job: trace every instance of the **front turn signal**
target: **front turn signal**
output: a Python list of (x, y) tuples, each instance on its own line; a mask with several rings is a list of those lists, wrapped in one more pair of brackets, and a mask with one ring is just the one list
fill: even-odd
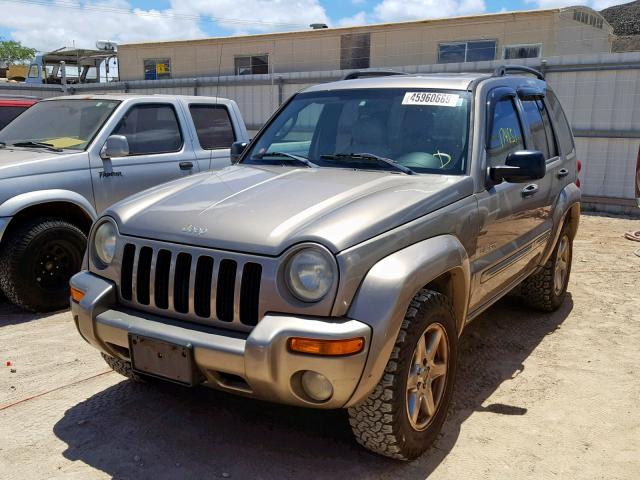
[(71, 294), (72, 300), (78, 303), (84, 298), (85, 294), (85, 292), (74, 287), (70, 287)]
[(333, 340), (315, 339), (296, 337), (288, 338), (288, 349), (292, 352), (325, 356), (339, 356), (355, 354), (361, 352), (364, 348), (365, 340), (361, 337), (347, 339)]

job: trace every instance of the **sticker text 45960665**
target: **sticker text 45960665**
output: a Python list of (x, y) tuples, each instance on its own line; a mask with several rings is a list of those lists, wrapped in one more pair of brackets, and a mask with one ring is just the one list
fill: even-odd
[(432, 92), (406, 92), (402, 102), (403, 105), (424, 105), (439, 106), (454, 107), (458, 106), (458, 102), (460, 97), (458, 94), (452, 94)]

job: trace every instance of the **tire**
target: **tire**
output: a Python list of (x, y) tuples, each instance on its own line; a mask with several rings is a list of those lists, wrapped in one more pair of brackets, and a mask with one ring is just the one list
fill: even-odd
[(6, 239), (0, 252), (0, 288), (10, 301), (21, 308), (35, 312), (46, 312), (60, 310), (69, 306), (69, 278), (81, 269), (82, 261), (87, 242), (86, 236), (78, 227), (65, 221), (54, 219), (39, 218), (24, 223), (13, 230)]
[[(561, 306), (565, 299), (571, 271), (572, 255), (573, 250), (572, 241), (569, 231), (569, 227), (566, 223), (561, 232), (552, 254), (541, 270), (524, 280), (519, 289), (520, 293), (530, 307), (540, 311), (549, 312), (555, 311)], [(560, 277), (557, 268), (563, 268), (564, 272)]]
[[(362, 403), (348, 409), (350, 425), (358, 443), (376, 453), (399, 460), (413, 460), (426, 451), (438, 436), (446, 418), (453, 395), (458, 351), (458, 338), (454, 318), (449, 301), (443, 294), (423, 289), (414, 297), (406, 314), (391, 355), (382, 378), (376, 387)], [(429, 390), (433, 399), (431, 413), (419, 408), (416, 420), (410, 420), (410, 411), (415, 412), (412, 406), (421, 391), (421, 383), (416, 383), (416, 378), (425, 380), (417, 374), (425, 364), (417, 362), (419, 340), (426, 337), (428, 342), (438, 334), (445, 340), (444, 347), (441, 341), (433, 359), (436, 364), (427, 363), (431, 368), (424, 368), (423, 375), (437, 375), (436, 366), (441, 370), (443, 362), (446, 367), (445, 374), (427, 382), (434, 388)], [(409, 391), (411, 378), (416, 388)], [(417, 403), (426, 409), (427, 404)], [(430, 351), (427, 344), (426, 354)]]
[(111, 356), (102, 352), (100, 352), (105, 362), (116, 372), (136, 382), (145, 383), (145, 380), (139, 375), (133, 371), (130, 363)]

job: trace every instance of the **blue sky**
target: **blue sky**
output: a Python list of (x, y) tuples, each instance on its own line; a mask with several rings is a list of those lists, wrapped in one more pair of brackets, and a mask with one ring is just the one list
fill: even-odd
[(92, 48), (97, 40), (113, 40), (120, 43), (194, 38), (305, 29), (311, 22), (323, 22), (333, 26), (353, 25), (466, 15), (473, 14), (564, 6), (581, 3), (598, 10), (607, 6), (626, 2), (614, 0), (400, 0), (133, 0), (0, 0), (0, 38), (14, 39), (40, 50), (48, 50), (73, 45)]

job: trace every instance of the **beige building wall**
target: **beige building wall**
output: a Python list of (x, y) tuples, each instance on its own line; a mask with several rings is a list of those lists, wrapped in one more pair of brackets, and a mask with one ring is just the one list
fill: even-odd
[[(504, 46), (541, 44), (543, 56), (605, 52), (611, 52), (612, 29), (605, 21), (602, 29), (573, 20), (573, 8), (524, 12), (517, 12), (425, 21), (306, 31), (173, 42), (121, 45), (118, 51), (120, 79), (125, 80), (144, 79), (144, 59), (171, 58), (171, 78), (182, 78), (204, 76), (235, 75), (235, 56), (269, 55), (269, 73), (315, 71), (340, 69), (341, 47), (341, 35), (353, 33), (370, 33), (370, 67), (385, 67), (432, 64), (438, 62), (438, 48), (441, 43), (486, 39), (496, 41), (496, 59), (503, 58)], [(587, 8), (579, 8), (592, 14), (598, 14)]]

